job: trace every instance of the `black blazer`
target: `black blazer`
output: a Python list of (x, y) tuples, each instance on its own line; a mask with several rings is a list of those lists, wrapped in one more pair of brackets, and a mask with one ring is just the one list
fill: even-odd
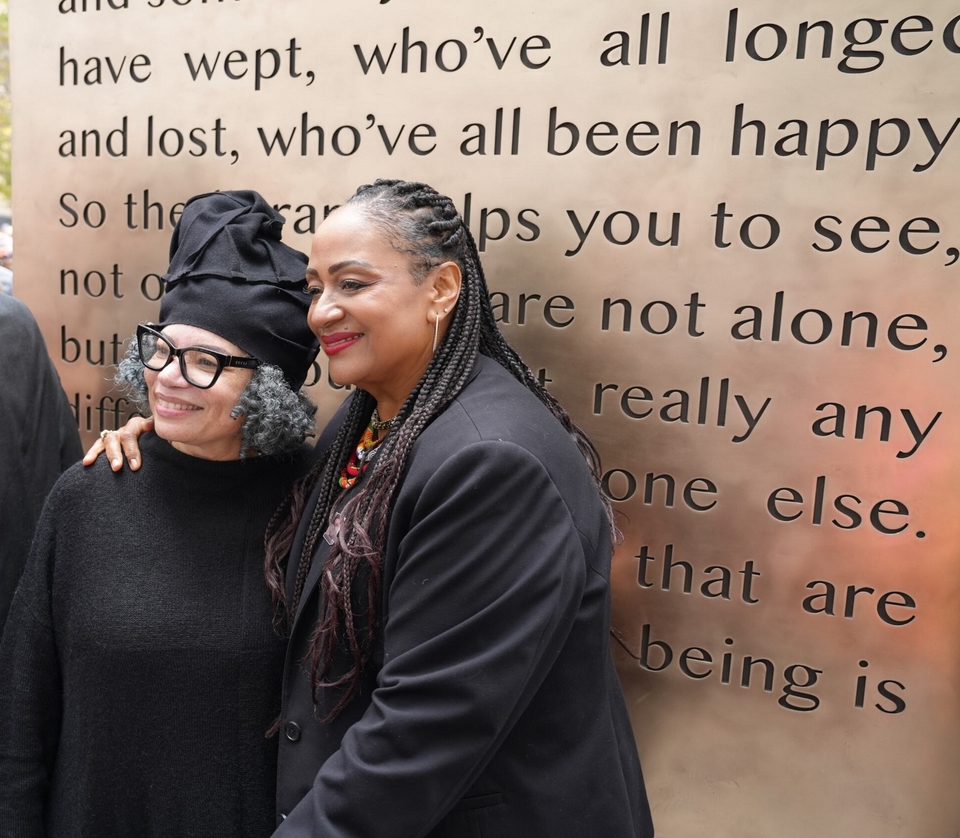
[[(575, 443), (537, 399), (496, 362), (480, 356), (468, 386), (418, 438), (391, 513), (385, 557), (380, 636), (360, 694), (334, 723), (316, 722), (308, 676), (301, 667), (320, 608), (317, 581), (327, 546), (321, 539), (293, 629), (284, 676), (278, 783), (278, 836), (285, 838), (479, 838), (648, 838), (653, 829), (632, 731), (609, 649), (609, 575), (612, 542), (597, 491)], [(318, 444), (328, 446), (341, 419), (336, 416)], [(329, 710), (331, 697), (321, 696), (320, 717)], [(302, 526), (291, 554), (297, 556), (304, 536)]]

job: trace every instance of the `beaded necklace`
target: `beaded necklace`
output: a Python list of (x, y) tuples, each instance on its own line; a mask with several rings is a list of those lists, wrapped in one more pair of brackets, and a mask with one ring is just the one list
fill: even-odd
[(353, 486), (369, 464), (371, 453), (376, 447), (382, 443), (394, 420), (381, 420), (375, 407), (369, 423), (356, 447), (353, 451), (346, 465), (339, 476), (338, 483), (340, 487), (345, 489)]

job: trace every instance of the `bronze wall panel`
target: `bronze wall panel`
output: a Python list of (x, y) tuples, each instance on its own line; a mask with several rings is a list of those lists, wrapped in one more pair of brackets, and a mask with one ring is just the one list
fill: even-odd
[[(801, 836), (936, 838), (960, 834), (960, 664), (957, 376), (958, 119), (960, 6), (935, 0), (775, 3), (553, 3), (264, 0), (11, 0), (15, 125), (16, 291), (37, 314), (87, 440), (115, 420), (108, 368), (117, 344), (157, 308), (140, 290), (143, 276), (164, 271), (171, 221), (142, 220), (143, 191), (166, 208), (203, 190), (254, 187), (287, 210), (289, 242), (308, 248), (307, 208), (340, 202), (357, 184), (382, 175), (427, 180), (469, 207), (507, 334), (599, 443), (621, 515), (624, 542), (614, 562), (616, 629), (633, 655), (646, 639), (670, 644), (674, 660), (660, 672), (662, 646), (649, 646), (646, 669), (618, 646), (620, 668), (648, 780), (659, 833), (667, 838)], [(64, 131), (100, 131), (101, 155), (63, 156)], [(804, 612), (803, 599), (827, 588), (837, 588), (834, 615)], [(302, 119), (325, 130), (324, 154), (300, 153)], [(101, 201), (107, 217), (97, 228), (73, 219), (70, 209)], [(864, 346), (866, 318), (856, 319), (844, 347), (844, 312), (876, 316), (875, 346)], [(809, 28), (805, 58), (797, 59), (803, 22), (832, 24), (831, 57), (822, 58), (825, 25)], [(763, 313), (756, 339), (735, 339), (730, 330), (752, 315), (748, 305)], [(221, 53), (213, 78), (192, 80), (188, 62)], [(414, 46), (407, 73), (399, 72), (405, 27), (411, 41), (424, 41), (425, 73)], [(674, 505), (666, 505), (663, 479), (644, 503), (646, 474), (675, 478)], [(737, 106), (744, 122), (763, 121), (764, 154), (756, 155), (757, 127), (746, 127), (733, 154)], [(394, 52), (386, 71), (360, 69), (376, 44)], [(744, 656), (770, 660), (773, 684), (764, 690), (765, 663), (754, 663), (750, 687), (741, 686)], [(666, 546), (689, 567), (689, 594), (679, 564), (662, 590)], [(780, 502), (781, 522), (766, 510), (776, 489), (797, 491), (804, 503)], [(327, 417), (343, 394), (321, 383), (315, 390)], [(650, 244), (651, 212), (661, 242), (680, 213), (676, 244)], [(602, 329), (605, 299), (632, 304), (630, 331), (623, 331), (623, 304), (610, 304), (608, 329)], [(790, 700), (783, 685), (811, 674), (818, 682)], [(889, 410), (890, 432), (881, 440), (882, 410), (864, 414), (857, 434), (858, 407)], [(77, 270), (79, 293), (61, 289), (61, 271)], [(718, 247), (715, 214), (722, 203), (730, 215)], [(874, 589), (855, 596), (852, 617), (844, 616), (848, 586)], [(540, 295), (520, 321), (520, 295)], [(726, 58), (733, 10), (737, 10), (731, 61)], [(819, 477), (825, 501), (815, 523)]]

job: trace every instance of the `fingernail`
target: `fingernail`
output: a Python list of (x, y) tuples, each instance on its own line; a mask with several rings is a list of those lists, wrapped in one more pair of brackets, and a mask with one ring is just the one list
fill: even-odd
[(121, 460), (119, 459), (115, 459), (111, 461), (111, 465), (114, 469), (115, 468), (119, 467), (121, 464)]
[(134, 468), (138, 467), (139, 463), (138, 459), (135, 458), (130, 460), (130, 466)]

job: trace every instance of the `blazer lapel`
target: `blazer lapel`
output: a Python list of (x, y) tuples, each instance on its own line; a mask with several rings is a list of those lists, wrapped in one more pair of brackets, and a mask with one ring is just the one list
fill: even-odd
[(321, 536), (315, 549), (310, 570), (306, 579), (294, 622), (294, 631), (307, 602), (313, 595), (318, 586), (323, 567), (326, 561), (330, 546)]

